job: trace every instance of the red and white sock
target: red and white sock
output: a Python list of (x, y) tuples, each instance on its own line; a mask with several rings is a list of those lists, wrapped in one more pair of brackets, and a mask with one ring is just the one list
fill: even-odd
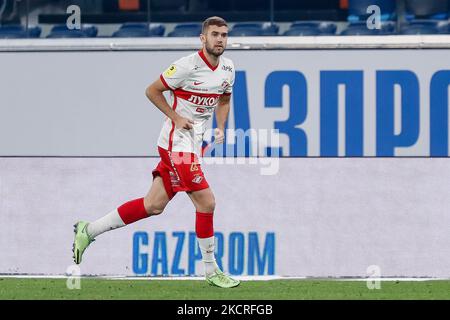
[(215, 257), (214, 253), (215, 247), (214, 239), (213, 218), (213, 213), (208, 213), (196, 212), (196, 233), (202, 255), (202, 260), (205, 266), (205, 272), (206, 276), (213, 274), (218, 268)]
[(93, 222), (89, 223), (87, 228), (87, 232), (92, 239), (99, 235), (107, 231), (113, 230), (124, 226), (142, 219), (149, 217), (145, 209), (144, 204), (144, 198), (140, 198), (127, 202), (103, 217)]

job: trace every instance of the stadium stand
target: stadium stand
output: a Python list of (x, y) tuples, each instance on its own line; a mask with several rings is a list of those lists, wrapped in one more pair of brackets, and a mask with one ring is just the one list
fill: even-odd
[(65, 31), (61, 31), (51, 32), (48, 36), (47, 34), (47, 38), (88, 38), (88, 37), (83, 31), (79, 30), (69, 30)]
[(269, 22), (249, 22), (245, 23), (236, 23), (232, 28), (229, 35), (232, 36), (247, 36), (251, 35), (258, 36), (274, 36), (278, 35), (279, 30), (279, 26), (273, 23)]
[(399, 33), (407, 35), (416, 34), (447, 34), (449, 30), (449, 25), (447, 21), (419, 19), (415, 20), (409, 21), (403, 24), (401, 29)]
[(347, 36), (362, 35), (366, 36), (367, 35), (380, 35), (381, 33), (381, 29), (368, 29), (366, 23), (367, 22), (353, 22), (355, 23), (350, 23), (347, 28), (340, 33), (340, 35)]
[(98, 32), (98, 28), (96, 26), (90, 25), (81, 25), (81, 29), (80, 30), (74, 29), (68, 29), (66, 25), (57, 25), (53, 27), (52, 28), (49, 35), (47, 35), (47, 38), (89, 38), (96, 37)]
[(183, 23), (175, 26), (174, 30), (170, 32), (167, 36), (170, 37), (187, 37), (200, 36), (202, 27), (201, 23)]
[[(270, 1), (253, 0), (221, 2), (212, 2), (204, 0), (116, 0), (93, 2), (86, 0), (61, 1), (37, 0), (30, 3), (30, 7), (24, 6), (25, 2), (16, 2), (12, 0), (0, 0), (0, 38), (76, 38), (97, 37), (100, 29), (100, 37), (197, 37), (201, 32), (201, 22), (206, 16), (217, 15), (223, 16), (230, 24), (230, 36), (307, 36), (346, 35), (449, 34), (449, 20), (450, 0), (328, 0), (305, 0), (300, 2), (285, 0), (275, 0), (271, 9)], [(79, 30), (70, 30), (64, 25), (67, 20), (66, 5), (70, 2), (79, 4), (83, 17), (83, 28)], [(366, 24), (367, 18), (373, 13), (367, 13), (368, 5), (378, 5), (381, 9), (381, 30), (369, 29)], [(25, 23), (25, 19), (32, 11), (34, 15), (29, 22)], [(40, 26), (26, 29), (25, 24)]]
[(299, 27), (291, 29), (288, 30), (283, 33), (283, 36), (316, 36), (320, 35), (320, 30), (315, 27), (309, 26), (299, 26)]
[(395, 23), (392, 21), (381, 21), (381, 29), (368, 29), (366, 21), (358, 21), (356, 22), (351, 22), (339, 35), (391, 35), (395, 34)]
[(439, 31), (439, 34), (450, 34), (450, 25), (449, 20), (444, 20), (442, 21), (438, 21), (437, 23), (437, 27)]
[(233, 37), (234, 36), (263, 36), (263, 33), (261, 29), (256, 28), (252, 28), (248, 27), (250, 28), (240, 28), (234, 29), (229, 32), (229, 36)]
[(331, 22), (325, 21), (294, 21), (291, 25), (289, 29), (282, 34), (288, 36), (312, 35), (335, 35), (337, 28), (336, 24)]
[(0, 26), (0, 39), (26, 38), (37, 38), (40, 36), (42, 29), (38, 26), (29, 27), (27, 31), (25, 27), (24, 27), (20, 25), (3, 25), (5, 26)]
[(164, 36), (165, 31), (165, 27), (161, 24), (157, 23), (152, 24), (140, 23), (125, 23), (116, 31), (112, 35), (112, 37), (160, 37)]

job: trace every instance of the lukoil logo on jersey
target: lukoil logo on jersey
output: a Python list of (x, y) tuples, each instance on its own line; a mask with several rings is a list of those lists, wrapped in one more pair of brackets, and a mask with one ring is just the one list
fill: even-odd
[[(133, 233), (132, 270), (135, 275), (150, 275), (154, 276), (167, 275), (175, 276), (192, 275), (203, 276), (204, 268), (202, 261), (202, 257), (195, 232), (176, 231), (168, 232), (163, 231), (151, 233), (142, 231)], [(218, 266), (224, 271), (232, 275), (275, 275), (275, 232), (233, 232), (229, 233), (215, 232), (215, 255)]]
[(209, 106), (213, 106), (217, 105), (219, 98), (220, 97), (208, 97), (206, 96), (204, 97), (193, 95), (192, 94), (188, 100), (190, 102), (198, 105)]

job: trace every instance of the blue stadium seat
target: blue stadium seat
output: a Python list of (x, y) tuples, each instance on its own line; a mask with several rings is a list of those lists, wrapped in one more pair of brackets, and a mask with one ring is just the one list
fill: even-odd
[(240, 33), (242, 28), (243, 29), (257, 29), (261, 30), (263, 36), (274, 36), (278, 35), (279, 30), (279, 26), (273, 23), (269, 22), (245, 22), (243, 23), (237, 23), (235, 24), (230, 32), (232, 31), (236, 34)]
[(122, 29), (148, 29), (151, 35), (154, 36), (163, 36), (165, 31), (165, 27), (163, 24), (159, 23), (149, 23), (151, 24), (143, 23), (125, 23), (119, 28)]
[(149, 30), (144, 29), (140, 29), (136, 28), (137, 29), (131, 28), (128, 29), (126, 28), (124, 29), (120, 29), (116, 31), (112, 34), (112, 37), (150, 37)]
[(385, 35), (392, 34), (390, 35), (395, 34), (396, 30), (396, 23), (393, 21), (381, 21), (381, 28), (380, 33)]
[(283, 33), (283, 36), (317, 36), (321, 35), (321, 34), (320, 30), (316, 27), (310, 26), (297, 26), (297, 27), (289, 29)]
[(23, 26), (19, 25), (3, 25), (5, 26), (0, 26), (0, 38), (4, 39), (23, 38), (39, 38), (39, 37), (41, 33), (41, 28), (37, 26), (33, 26), (28, 28), (28, 32)]
[(348, 11), (349, 11), (349, 15), (347, 19), (349, 22), (353, 22), (366, 20), (369, 15), (371, 15), (367, 13), (367, 8), (371, 5), (375, 5), (379, 6), (381, 11), (381, 15), (380, 19), (383, 21), (393, 20), (396, 16), (396, 6), (394, 0), (349, 0)]
[[(439, 27), (438, 21), (434, 20), (430, 20), (422, 19), (420, 20), (414, 20), (404, 24), (401, 28), (399, 34), (407, 35), (422, 34), (433, 34), (446, 33), (445, 30), (440, 30)], [(448, 28), (448, 23), (447, 26)]]
[(7, 32), (0, 30), (0, 39), (14, 39), (27, 38), (26, 32), (22, 31), (9, 31)]
[(149, 25), (145, 23), (124, 23), (120, 28), (120, 29), (113, 33), (112, 37), (162, 37), (165, 31), (165, 27), (161, 24), (151, 24)]
[(170, 32), (167, 36), (170, 37), (196, 37), (200, 35), (202, 31), (202, 24), (200, 23), (184, 23), (175, 26), (174, 30)]
[(406, 0), (406, 10), (408, 14), (409, 19), (415, 19), (419, 17), (422, 18), (428, 18), (438, 20), (444, 20), (448, 18), (449, 6), (449, 2), (445, 0)]
[(270, 22), (263, 22), (262, 25), (263, 35), (271, 36), (275, 36), (278, 35), (279, 31), (279, 27), (277, 24)]
[(380, 29), (371, 29), (367, 28), (367, 26), (365, 22), (363, 23), (353, 23), (349, 24), (347, 28), (340, 33), (340, 35), (346, 36), (363, 35), (379, 35), (383, 34)]
[(96, 37), (98, 33), (98, 28), (96, 26), (90, 25), (82, 25), (82, 31), (89, 37)]
[(133, 28), (140, 29), (144, 29), (148, 27), (148, 24), (144, 23), (128, 22), (127, 23), (123, 23), (120, 27), (120, 29), (129, 29), (127, 28), (135, 29)]
[(400, 31), (399, 34), (406, 35), (411, 35), (430, 34), (438, 34), (439, 32), (440, 31), (436, 28), (431, 26), (422, 26), (416, 25), (418, 26), (408, 26)]
[(48, 36), (47, 34), (47, 38), (85, 38), (89, 37), (82, 31), (78, 30), (70, 30), (66, 31), (59, 31), (51, 32)]
[(420, 26), (435, 27), (437, 28), (439, 20), (425, 19), (417, 19), (409, 21), (402, 26)]
[(42, 30), (41, 27), (37, 26), (33, 26), (28, 28), (28, 37), (33, 38), (39, 38), (41, 34)]
[(47, 38), (79, 38), (92, 37), (96, 37), (98, 32), (98, 28), (96, 26), (90, 25), (81, 25), (81, 30), (73, 29), (74, 30), (68, 29), (66, 25), (55, 25), (51, 30), (49, 36), (48, 34)]
[[(81, 30), (78, 30), (86, 34), (87, 37), (96, 37), (96, 36), (98, 32), (98, 28), (96, 26), (84, 24), (82, 25), (81, 26)], [(63, 25), (56, 25), (51, 29), (50, 33), (56, 32), (57, 33), (70, 32), (75, 30), (68, 29), (66, 25), (65, 24)]]
[(295, 21), (291, 24), (290, 29), (291, 29), (307, 27), (314, 28), (319, 30), (320, 35), (333, 35), (336, 33), (337, 27), (335, 23), (326, 21)]
[(366, 21), (361, 21), (357, 22), (353, 22), (348, 25), (347, 28), (340, 33), (342, 35), (391, 35), (395, 34), (395, 30), (396, 26), (395, 22), (391, 21), (381, 21), (380, 29), (368, 29)]
[(255, 28), (247, 27), (249, 28), (241, 27), (239, 28), (234, 28), (229, 32), (229, 36), (233, 37), (236, 36), (263, 36), (263, 31), (259, 28)]
[(450, 32), (450, 25), (449, 20), (441, 20), (443, 21), (438, 21), (437, 26), (438, 30), (440, 34), (449, 34)]

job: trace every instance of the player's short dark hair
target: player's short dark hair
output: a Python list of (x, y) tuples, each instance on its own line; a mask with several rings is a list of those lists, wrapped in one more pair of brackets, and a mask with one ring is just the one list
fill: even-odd
[(202, 32), (204, 35), (208, 27), (214, 25), (220, 27), (224, 26), (228, 27), (228, 25), (226, 21), (222, 18), (217, 16), (213, 16), (208, 18), (203, 22), (202, 27)]

